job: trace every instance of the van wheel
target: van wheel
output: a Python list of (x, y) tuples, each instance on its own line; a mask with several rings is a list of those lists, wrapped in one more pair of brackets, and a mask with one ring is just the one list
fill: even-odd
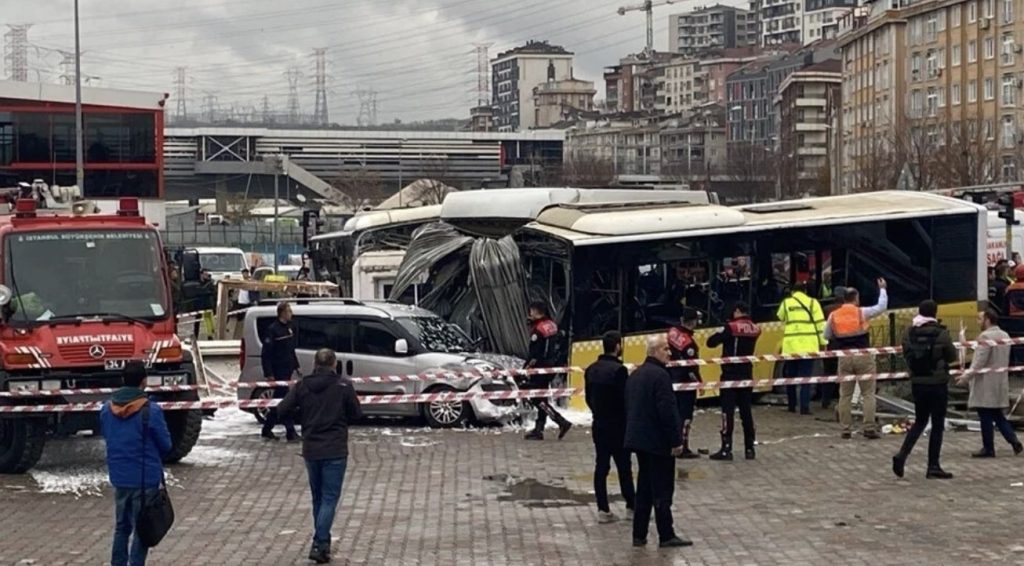
[[(455, 428), (463, 425), (468, 419), (471, 409), (467, 402), (451, 401), (441, 401), (422, 404), (421, 410), (429, 427), (437, 429), (448, 428)], [(445, 385), (438, 385), (424, 392), (426, 393), (455, 392), (455, 388)]]
[[(274, 397), (274, 390), (266, 388), (255, 389), (252, 395), (251, 399), (256, 400), (272, 400)], [(264, 424), (271, 409), (266, 407), (262, 407), (260, 408), (252, 409), (252, 413), (259, 424)]]
[(24, 473), (33, 467), (40, 459), (46, 440), (46, 424), (44, 420), (38, 419), (23, 419), (0, 419), (0, 473), (7, 474), (19, 474)]
[(162, 460), (166, 463), (176, 463), (188, 455), (197, 442), (201, 432), (203, 415), (201, 411), (191, 410), (189, 411), (166, 411), (165, 417), (171, 437), (172, 449)]

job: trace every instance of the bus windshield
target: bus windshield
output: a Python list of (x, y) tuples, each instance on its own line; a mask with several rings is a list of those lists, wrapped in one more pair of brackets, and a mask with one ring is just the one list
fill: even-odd
[(10, 319), (17, 321), (42, 321), (67, 317), (107, 314), (150, 320), (166, 317), (169, 311), (162, 270), (160, 241), (154, 230), (78, 230), (74, 231), (14, 233), (6, 237), (4, 277), (13, 294), (12, 305), (16, 311)]

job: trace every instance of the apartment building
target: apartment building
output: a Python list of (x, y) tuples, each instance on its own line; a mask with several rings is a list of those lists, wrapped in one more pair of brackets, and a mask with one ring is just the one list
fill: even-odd
[(644, 52), (629, 55), (621, 59), (618, 65), (606, 67), (604, 71), (606, 110), (616, 112), (654, 111), (656, 107), (658, 75), (662, 66), (678, 58), (678, 54), (656, 51), (649, 53)]
[(678, 56), (667, 62), (659, 65), (656, 74), (656, 92), (655, 111), (664, 114), (670, 114), (683, 112), (706, 102), (707, 93), (706, 89), (707, 75), (699, 60), (683, 56)]
[(779, 122), (778, 156), (781, 164), (779, 178), (783, 197), (797, 198), (806, 195), (825, 195), (831, 193), (832, 181), (833, 129), (832, 118), (838, 109), (842, 82), (842, 63), (837, 59), (830, 59), (809, 66), (791, 74), (781, 83), (776, 101), (776, 111)]
[(804, 0), (753, 0), (750, 5), (758, 11), (759, 30), (761, 35), (761, 45), (765, 47), (776, 46), (787, 44), (804, 44), (803, 27)]
[(700, 7), (686, 13), (669, 15), (669, 51), (691, 57), (696, 57), (710, 50), (722, 49), (757, 45), (758, 39), (755, 14), (740, 8), (718, 4), (708, 7)]
[(534, 127), (539, 128), (548, 128), (562, 121), (575, 111), (593, 111), (593, 100), (596, 93), (593, 82), (578, 79), (548, 80), (535, 87), (533, 92), (535, 112)]
[[(841, 190), (848, 192), (878, 188), (877, 170), (882, 152), (895, 161), (894, 168), (908, 170), (917, 188), (930, 189), (939, 184), (965, 184), (1018, 180), (1022, 157), (1020, 128), (1024, 63), (1024, 7), (1013, 0), (924, 0), (894, 10), (875, 5), (849, 19), (848, 30), (840, 36), (844, 76), (841, 127)], [(919, 156), (937, 156), (936, 161), (925, 163)], [(888, 140), (888, 147), (880, 147), (880, 140)]]
[(726, 163), (726, 144), (725, 109), (719, 104), (705, 104), (687, 112), (667, 118), (662, 124), (660, 135), (662, 166), (661, 173), (692, 180), (696, 177), (723, 171)]
[(501, 53), (491, 61), (492, 81), (492, 105), (494, 109), (493, 122), (498, 131), (505, 132), (526, 130), (535, 127), (536, 113), (534, 105), (533, 88), (543, 83), (573, 78), (573, 64), (574, 54), (561, 46), (553, 45), (545, 41), (530, 41), (524, 45)]
[(805, 45), (821, 40), (835, 40), (838, 34), (839, 20), (860, 4), (859, 0), (805, 0), (802, 27), (802, 37)]

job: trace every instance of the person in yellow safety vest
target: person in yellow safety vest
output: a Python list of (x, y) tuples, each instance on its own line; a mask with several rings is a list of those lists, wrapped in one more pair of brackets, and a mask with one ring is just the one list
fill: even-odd
[[(848, 288), (845, 293), (843, 305), (831, 313), (826, 324), (825, 335), (831, 350), (857, 349), (870, 347), (870, 325), (869, 320), (884, 313), (888, 306), (887, 285), (885, 279), (879, 278), (877, 282), (879, 290), (878, 303), (870, 307), (860, 307), (860, 293), (854, 288)], [(873, 377), (865, 380), (840, 382), (840, 397), (837, 409), (842, 427), (842, 438), (847, 439), (851, 438), (852, 419), (852, 400), (856, 384), (860, 384), (863, 403), (863, 436), (868, 439), (876, 439), (880, 438), (876, 428), (875, 418), (876, 402), (876, 382)], [(874, 355), (839, 357), (837, 376), (876, 374), (876, 364)]]
[[(790, 295), (783, 300), (778, 309), (777, 318), (784, 323), (784, 335), (782, 347), (782, 354), (796, 354), (817, 353), (827, 345), (824, 335), (825, 318), (819, 302), (807, 294), (806, 282), (798, 282), (793, 285)], [(787, 386), (788, 408), (789, 412), (796, 412), (798, 386), (800, 413), (804, 415), (810, 415), (811, 385)], [(812, 377), (815, 366), (815, 360), (791, 360), (784, 363), (783, 373), (785, 377)]]

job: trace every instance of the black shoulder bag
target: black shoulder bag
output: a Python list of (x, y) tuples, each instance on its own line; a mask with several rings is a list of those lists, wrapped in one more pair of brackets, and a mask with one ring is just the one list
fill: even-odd
[(147, 497), (146, 493), (145, 472), (146, 467), (145, 456), (145, 450), (149, 432), (149, 407), (148, 402), (141, 410), (143, 429), (142, 488), (142, 507), (136, 523), (136, 533), (143, 545), (150, 548), (155, 547), (160, 543), (172, 526), (175, 518), (173, 507), (166, 486), (165, 477), (161, 471), (161, 481), (158, 492), (151, 497)]

